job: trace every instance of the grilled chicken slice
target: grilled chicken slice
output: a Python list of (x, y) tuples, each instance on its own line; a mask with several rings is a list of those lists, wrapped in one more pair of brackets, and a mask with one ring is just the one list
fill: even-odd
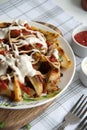
[(45, 85), (47, 92), (47, 93), (51, 93), (58, 90), (58, 86), (57, 86), (60, 80), (60, 70), (58, 69), (54, 69), (50, 70), (47, 77), (48, 77), (46, 84), (46, 87)]

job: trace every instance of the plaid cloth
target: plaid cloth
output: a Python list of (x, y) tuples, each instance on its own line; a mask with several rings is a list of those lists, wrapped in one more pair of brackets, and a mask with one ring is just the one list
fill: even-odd
[[(4, 1), (0, 1), (0, 21), (16, 19), (19, 18), (17, 19), (35, 20), (45, 22), (47, 22), (54, 25), (60, 29), (63, 33), (65, 39), (70, 43), (71, 43), (71, 36), (73, 29), (74, 29), (81, 24), (80, 22), (75, 19), (68, 13), (67, 13), (54, 2), (54, 0), (2, 0)], [(31, 127), (31, 130), (56, 130), (56, 126), (61, 122), (66, 114), (70, 109), (79, 97), (83, 94), (87, 95), (87, 88), (84, 87), (81, 83), (78, 77), (78, 73), (80, 65), (82, 59), (76, 56), (76, 72), (73, 80), (71, 84), (65, 92), (59, 97), (53, 103), (44, 113), (30, 123)], [(66, 129), (64, 130), (73, 130), (75, 129), (75, 125), (70, 126), (66, 127)], [(23, 130), (25, 130), (25, 128), (20, 129)]]

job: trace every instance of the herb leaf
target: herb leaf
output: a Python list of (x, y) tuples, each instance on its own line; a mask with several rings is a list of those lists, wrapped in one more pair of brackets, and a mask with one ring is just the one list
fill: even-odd
[(29, 123), (26, 125), (26, 129), (29, 130), (30, 130), (31, 126)]
[(25, 92), (23, 96), (24, 101), (29, 101), (27, 102), (32, 101), (36, 101), (44, 99), (48, 99), (53, 97), (58, 94), (61, 90), (59, 88), (59, 90), (53, 93), (49, 94), (39, 97), (35, 98), (30, 98)]
[(0, 128), (4, 128), (5, 127), (5, 123), (4, 122), (0, 122)]

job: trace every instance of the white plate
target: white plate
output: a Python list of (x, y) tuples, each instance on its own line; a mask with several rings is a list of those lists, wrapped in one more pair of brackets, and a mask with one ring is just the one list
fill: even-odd
[[(58, 39), (61, 46), (64, 50), (72, 62), (72, 66), (68, 69), (64, 71), (63, 72), (63, 78), (62, 76), (61, 81), (58, 85), (62, 90), (60, 91), (62, 92), (60, 92), (53, 97), (49, 98), (46, 98), (36, 101), (20, 102), (18, 103), (7, 101), (9, 100), (5, 98), (0, 96), (0, 108), (9, 109), (21, 109), (30, 108), (42, 105), (43, 104), (47, 103), (53, 100), (59, 96), (61, 96), (61, 95), (67, 88), (70, 84), (74, 76), (75, 72), (75, 68), (76, 64), (75, 57), (71, 48), (68, 42), (61, 36), (59, 36)], [(33, 25), (40, 28), (40, 29), (49, 30), (47, 31), (55, 32), (55, 31), (48, 27), (38, 23), (33, 22), (29, 22), (31, 26), (32, 25)]]

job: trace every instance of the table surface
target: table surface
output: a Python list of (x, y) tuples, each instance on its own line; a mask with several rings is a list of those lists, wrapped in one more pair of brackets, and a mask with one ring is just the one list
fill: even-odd
[(59, 6), (64, 9), (64, 11), (68, 12), (69, 13), (73, 16), (75, 17), (73, 18), (75, 18), (79, 21), (85, 24), (87, 24), (87, 11), (83, 10), (83, 8), (81, 6), (81, 0), (55, 0), (58, 5)]
[[(62, 32), (64, 36), (64, 37), (71, 45), (72, 40), (71, 36), (72, 32), (75, 28), (83, 23), (85, 23), (86, 25), (87, 20), (87, 16), (86, 14), (87, 12), (83, 10), (80, 6), (80, 0), (77, 0), (77, 2), (74, 0), (36, 0), (38, 1), (32, 0), (2, 0), (4, 1), (0, 1), (0, 21), (8, 20), (11, 19), (15, 19), (19, 18), (20, 19), (35, 20), (45, 22), (47, 22), (54, 25), (59, 28)], [(78, 75), (79, 69), (82, 59), (79, 57), (75, 55), (76, 61), (76, 70), (74, 78), (72, 82), (65, 92), (63, 92), (61, 96), (56, 99), (50, 107), (45, 110), (40, 116), (31, 122), (30, 121), (31, 129), (32, 130), (57, 130), (56, 127), (63, 119), (64, 117), (71, 108), (73, 105), (82, 94), (83, 94), (87, 95), (87, 89), (80, 81)], [(75, 130), (76, 125), (70, 125), (64, 130)], [(25, 130), (25, 128), (22, 128), (22, 130)]]

